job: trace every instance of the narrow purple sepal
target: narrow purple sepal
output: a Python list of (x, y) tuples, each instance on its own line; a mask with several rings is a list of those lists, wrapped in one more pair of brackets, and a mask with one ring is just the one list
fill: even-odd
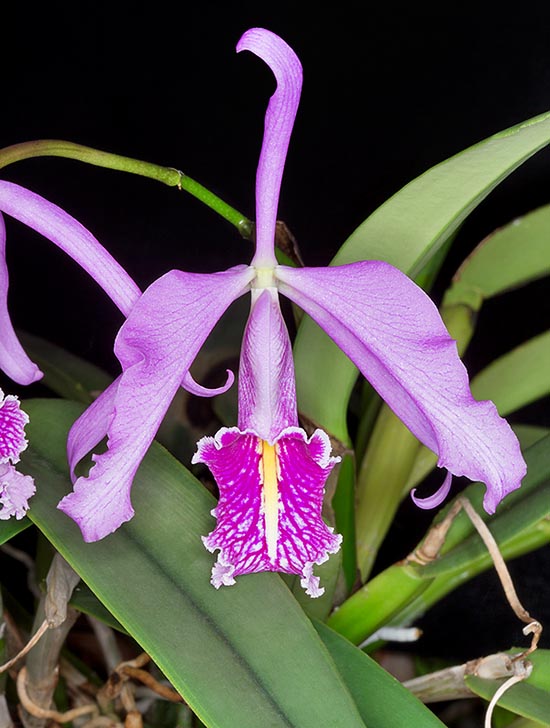
[(32, 362), (23, 349), (15, 332), (9, 315), (7, 303), (9, 280), (6, 258), (5, 245), (6, 239), (5, 222), (0, 212), (0, 369), (8, 375), (11, 379), (19, 384), (28, 385), (38, 380), (43, 376), (37, 365)]
[(22, 519), (25, 515), (29, 507), (28, 501), (34, 494), (36, 490), (33, 478), (28, 475), (24, 475), (18, 472), (12, 464), (7, 462), (0, 464), (0, 504), (2, 507), (0, 510), (0, 520), (6, 520), (13, 516), (18, 520)]
[(303, 74), (301, 64), (295, 52), (279, 37), (270, 31), (260, 28), (252, 28), (243, 35), (237, 45), (237, 51), (248, 50), (260, 57), (271, 69), (277, 81), (277, 89), (271, 98), (266, 112), (264, 137), (256, 177), (256, 251), (252, 264), (258, 267), (276, 265), (274, 250), (275, 226), (281, 182), (289, 143), (300, 98)]
[(379, 261), (367, 261), (338, 267), (293, 269), (281, 266), (275, 272), (280, 282), (279, 289), (312, 317), (350, 358), (397, 415), (421, 442), (439, 455), (438, 465), (453, 474), (481, 481), (487, 485), (484, 509), (491, 514), (505, 495), (519, 487), (526, 469), (517, 438), (505, 420), (501, 418), (492, 402), (474, 400), (470, 390), (467, 372), (433, 302), (417, 285), (396, 268)]
[(4, 464), (10, 462), (15, 464), (20, 460), (20, 455), (26, 448), (28, 443), (25, 437), (24, 429), (29, 420), (28, 416), (20, 407), (19, 399), (13, 395), (8, 395), (4, 397), (4, 394), (0, 388), (0, 464)]
[(298, 426), (296, 403), (295, 378), (291, 345), (287, 328), (281, 313), (277, 291), (274, 287), (261, 290), (253, 289), (251, 310), (245, 330), (241, 352), (239, 374), (239, 418), (238, 425), (241, 430), (252, 430), (261, 438), (272, 443), (285, 428)]
[[(229, 305), (247, 289), (254, 272), (245, 266), (239, 266), (224, 272), (206, 275), (172, 271), (154, 282), (137, 301), (117, 336), (115, 351), (124, 372), (100, 403), (93, 403), (96, 409), (81, 428), (82, 436), (89, 444), (101, 433), (110, 409), (113, 413), (107, 428), (108, 446), (106, 453), (93, 456), (94, 464), (88, 476), (76, 479), (73, 491), (62, 500), (58, 507), (78, 523), (85, 541), (97, 541), (112, 532), (133, 516), (130, 494), (131, 485), (141, 461), (145, 455), (180, 384), (209, 333)], [(83, 454), (84, 446), (75, 441), (76, 454)]]
[[(62, 209), (33, 192), (11, 182), (0, 180), (0, 210), (15, 218), (46, 237), (76, 261), (103, 289), (124, 314), (128, 314), (141, 292), (126, 272), (85, 227)], [(3, 219), (0, 214), (0, 369), (16, 382), (27, 385), (41, 378), (43, 374), (25, 353), (14, 331), (7, 308), (8, 274), (5, 259), (5, 231)]]
[[(287, 428), (267, 449), (276, 459), (269, 462), (264, 449), (266, 443), (253, 432), (242, 432), (237, 428), (223, 429), (214, 436), (200, 439), (193, 462), (204, 462), (213, 473), (220, 491), (219, 503), (211, 513), (217, 518), (217, 528), (203, 540), (207, 549), (220, 551), (212, 572), (212, 584), (216, 587), (234, 584), (236, 576), (263, 571), (276, 571), (300, 575), (302, 584), (309, 596), (318, 597), (325, 591), (319, 585), (319, 578), (313, 574), (313, 566), (325, 562), (330, 554), (338, 551), (342, 538), (323, 522), (321, 515), (325, 482), (338, 458), (331, 457), (330, 441), (324, 432), (317, 430), (308, 441), (305, 431), (298, 428)], [(267, 493), (276, 484), (275, 495)], [(271, 472), (266, 472), (271, 463)]]
[(104, 290), (123, 313), (127, 315), (140, 294), (140, 290), (128, 274), (85, 227), (74, 218), (59, 207), (39, 195), (11, 182), (0, 180), (0, 210), (20, 221), (50, 240), (77, 262)]

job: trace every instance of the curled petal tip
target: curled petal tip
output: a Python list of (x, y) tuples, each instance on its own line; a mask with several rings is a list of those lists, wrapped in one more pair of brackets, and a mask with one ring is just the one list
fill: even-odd
[(260, 28), (254, 28), (244, 33), (237, 46), (237, 51), (248, 50), (260, 57), (269, 67), (275, 76), (277, 83), (277, 88), (270, 100), (265, 119), (265, 130), (256, 179), (256, 252), (252, 264), (259, 267), (268, 267), (277, 265), (274, 249), (275, 227), (280, 186), (290, 138), (300, 98), (303, 76), (301, 63), (295, 53), (286, 42), (270, 31)]
[(432, 495), (424, 498), (420, 498), (415, 495), (417, 489), (416, 488), (411, 491), (411, 497), (416, 506), (422, 509), (428, 510), (439, 506), (446, 498), (449, 494), (452, 482), (452, 473), (448, 471), (443, 483), (436, 492)]
[(287, 68), (292, 67), (294, 71), (298, 70), (301, 76), (302, 72), (302, 66), (300, 61), (293, 49), (281, 38), (276, 34), (269, 30), (257, 27), (250, 29), (243, 34), (237, 44), (236, 48), (237, 52), (248, 50), (261, 57), (272, 69), (277, 76), (277, 69), (283, 67)]
[(235, 381), (234, 373), (229, 369), (226, 370), (227, 376), (226, 382), (222, 386), (215, 388), (208, 388), (196, 382), (188, 370), (185, 375), (182, 384), (185, 389), (192, 394), (203, 397), (212, 397), (221, 394), (223, 394), (229, 390)]

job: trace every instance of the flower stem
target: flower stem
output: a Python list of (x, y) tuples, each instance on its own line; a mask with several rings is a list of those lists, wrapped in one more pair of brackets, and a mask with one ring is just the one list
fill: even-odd
[(253, 223), (241, 213), (230, 206), (198, 182), (175, 168), (166, 167), (103, 151), (70, 142), (59, 140), (36, 140), (13, 145), (0, 150), (0, 169), (15, 162), (31, 158), (45, 156), (62, 157), (76, 160), (89, 164), (143, 176), (186, 191), (198, 199), (236, 227), (243, 238), (249, 240), (253, 239)]

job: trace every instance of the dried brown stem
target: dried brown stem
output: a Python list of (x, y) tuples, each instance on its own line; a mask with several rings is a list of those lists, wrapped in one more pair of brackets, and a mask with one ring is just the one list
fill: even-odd
[(35, 704), (28, 695), (26, 684), (27, 671), (24, 666), (18, 674), (16, 683), (18, 696), (23, 707), (29, 714), (37, 718), (53, 720), (59, 723), (65, 723), (70, 722), (81, 716), (99, 712), (96, 704), (90, 704), (78, 707), (62, 713), (55, 710), (46, 709)]
[(7, 662), (0, 666), (0, 673), (7, 671), (23, 657), (34, 647), (49, 628), (48, 621), (45, 619), (42, 623), (37, 631), (32, 636), (24, 647), (20, 651), (20, 652)]
[(437, 558), (446, 538), (448, 532), (454, 520), (461, 509), (461, 504), (457, 500), (453, 505), (443, 520), (439, 523), (431, 527), (421, 545), (412, 553), (406, 558), (406, 562), (413, 562), (423, 566), (429, 563)]
[(520, 659), (536, 650), (542, 631), (542, 625), (529, 614), (520, 601), (504, 559), (494, 538), (487, 525), (475, 510), (468, 499), (464, 497), (459, 497), (458, 501), (469, 517), (488, 550), (503, 588), (507, 600), (517, 617), (527, 625), (523, 631), (525, 635), (531, 634), (533, 635), (530, 647), (513, 659)]
[(165, 699), (174, 702), (183, 702), (182, 697), (174, 690), (158, 682), (151, 674), (144, 670), (137, 668), (126, 666), (120, 670), (125, 675), (144, 684), (156, 693)]

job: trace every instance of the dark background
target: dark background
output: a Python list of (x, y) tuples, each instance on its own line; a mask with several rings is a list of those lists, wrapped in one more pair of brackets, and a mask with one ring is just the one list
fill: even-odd
[[(545, 2), (515, 6), (513, 16), (500, 5), (484, 4), (471, 13), (459, 6), (441, 11), (341, 2), (326, 7), (251, 3), (154, 4), (139, 7), (120, 3), (104, 9), (98, 4), (51, 5), (42, 10), (2, 11), (0, 146), (41, 138), (60, 138), (181, 169), (249, 216), (254, 217), (254, 180), (267, 100), (275, 85), (268, 69), (251, 54), (233, 52), (239, 37), (249, 26), (265, 26), (282, 36), (297, 52), (304, 66), (304, 89), (285, 173), (279, 215), (293, 229), (307, 264), (326, 264), (356, 226), (400, 187), (433, 165), (492, 134), (550, 109), (550, 10)], [(230, 226), (192, 198), (154, 182), (57, 158), (25, 161), (3, 171), (3, 177), (27, 186), (70, 211), (98, 237), (143, 288), (170, 268), (209, 271), (250, 260), (251, 249)], [(93, 282), (59, 251), (14, 221), (8, 220), (8, 252), (11, 280), (10, 304), (15, 324), (55, 342), (116, 373), (111, 343), (123, 319)], [(517, 216), (550, 201), (550, 152), (543, 150), (501, 185), (463, 227), (435, 288), (436, 299), (465, 254), (488, 233)], [(496, 356), (549, 326), (550, 312), (547, 283), (541, 281), (486, 305), (467, 362), (472, 374)], [(460, 618), (473, 614), (480, 630), (491, 631), (495, 605), (505, 601), (489, 576)], [(527, 589), (540, 606), (548, 602), (548, 550), (530, 558)], [(538, 403), (521, 414), (524, 421), (549, 424), (547, 408)], [(405, 519), (397, 520), (405, 541), (415, 542), (422, 531)], [(427, 633), (423, 649), (437, 651), (439, 636), (432, 643)], [(404, 555), (398, 537), (388, 558)], [(505, 625), (498, 648), (509, 645), (509, 629)], [(462, 603), (454, 594), (446, 609)], [(484, 599), (493, 613), (484, 616)], [(455, 651), (462, 656), (463, 645), (457, 641)]]

